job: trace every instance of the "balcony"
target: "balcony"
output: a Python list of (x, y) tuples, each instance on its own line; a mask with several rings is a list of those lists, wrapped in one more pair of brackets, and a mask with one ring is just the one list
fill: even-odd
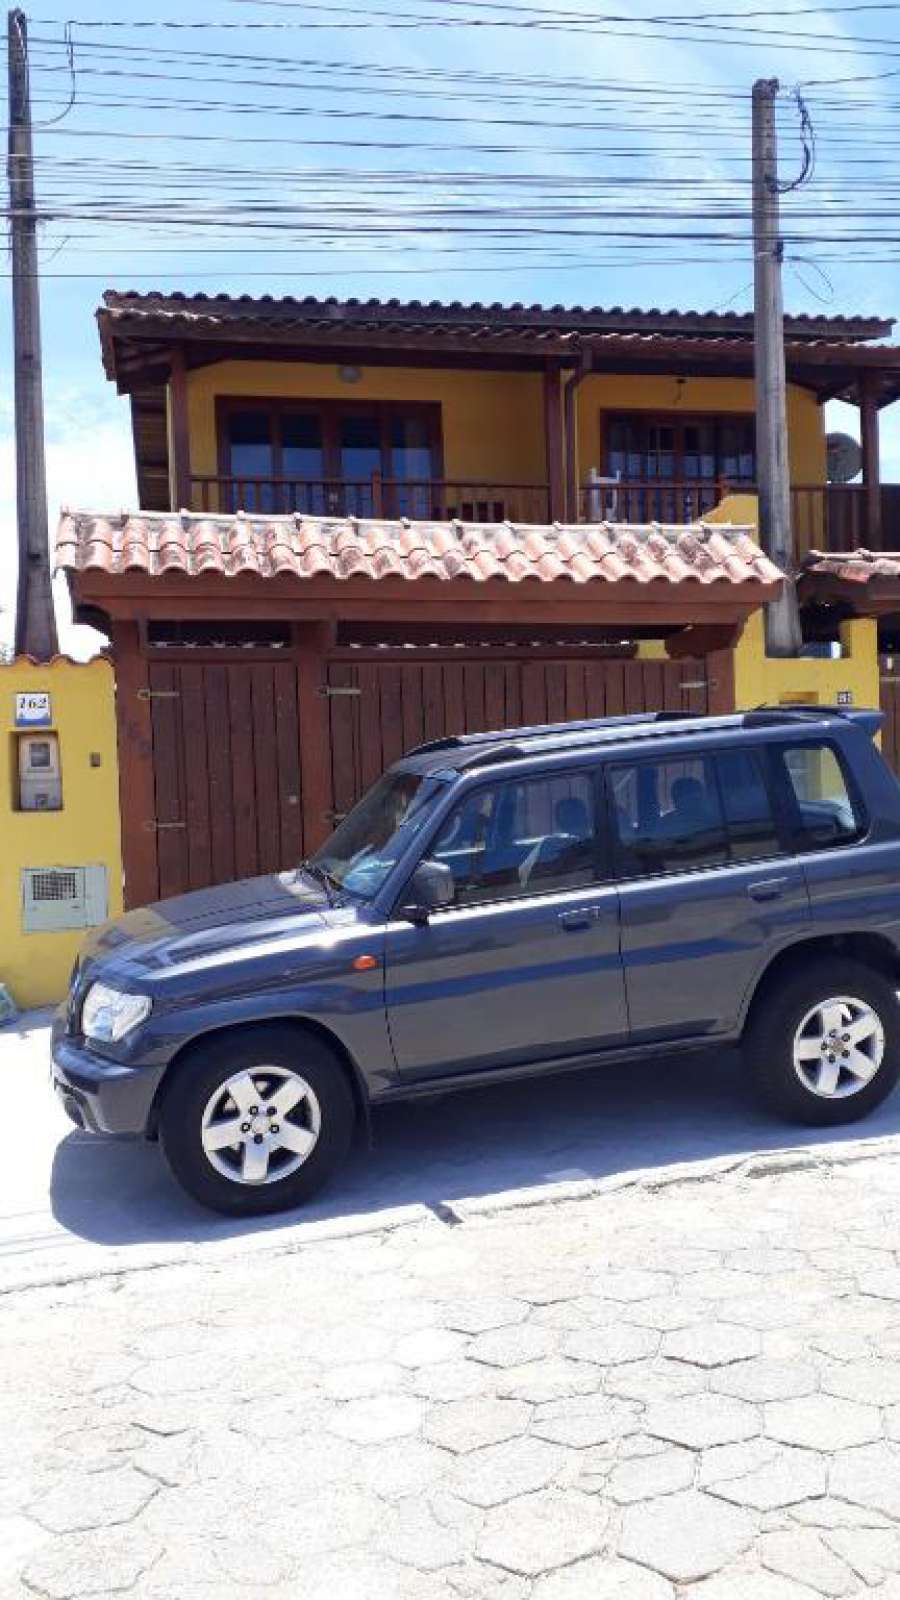
[[(192, 476), (190, 504), (195, 511), (217, 514), (244, 510), (251, 513), (402, 518), (413, 520), (540, 523), (553, 521), (549, 485), (470, 480), (390, 480), (376, 474), (361, 480)], [(837, 551), (890, 548), (898, 542), (890, 532), (900, 514), (900, 485), (882, 485), (874, 498), (863, 484), (794, 485), (791, 490), (791, 510), (797, 561), (811, 549)], [(696, 480), (605, 481), (597, 479), (578, 489), (577, 521), (686, 524), (706, 517), (729, 493), (755, 493), (755, 485)]]

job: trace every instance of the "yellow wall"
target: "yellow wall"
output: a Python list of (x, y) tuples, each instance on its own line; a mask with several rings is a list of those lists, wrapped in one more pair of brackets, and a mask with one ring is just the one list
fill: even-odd
[[(187, 376), (192, 473), (212, 477), (218, 473), (215, 406), (217, 396), (335, 400), (354, 402), (371, 400), (439, 402), (442, 413), (445, 478), (462, 482), (543, 483), (547, 482), (542, 376), (536, 373), (450, 370), (419, 368), (363, 367), (360, 381), (350, 384), (340, 381), (337, 365), (294, 362), (227, 361), (192, 370)], [(603, 467), (602, 420), (606, 412), (636, 410), (726, 413), (754, 411), (753, 382), (749, 379), (689, 378), (681, 384), (674, 376), (591, 374), (577, 392), (577, 437), (579, 481), (584, 482), (591, 467)], [(792, 386), (788, 390), (791, 475), (795, 483), (825, 482), (825, 432), (823, 411), (809, 392)]]
[(842, 657), (835, 660), (807, 657), (793, 659), (769, 658), (765, 656), (763, 615), (760, 610), (748, 620), (735, 653), (735, 686), (736, 706), (740, 709), (762, 705), (796, 702), (816, 704), (838, 704), (843, 693), (850, 692), (853, 706), (878, 708), (880, 693), (877, 624), (874, 619), (856, 618), (841, 626)]
[[(22, 659), (0, 666), (0, 964), (0, 977), (19, 1006), (43, 1005), (59, 1000), (65, 993), (73, 961), (86, 929), (26, 934), (22, 931), (21, 868), (38, 866), (69, 867), (103, 863), (107, 867), (110, 916), (122, 910), (122, 879), (113, 666), (100, 659), (81, 665), (59, 657), (46, 667)], [(16, 786), (15, 694), (25, 691), (51, 693), (52, 727), (59, 737), (62, 783), (62, 810), (25, 813), (13, 808)], [(91, 765), (92, 756), (99, 757), (100, 765)]]
[[(752, 379), (688, 378), (683, 382), (675, 376), (595, 374), (586, 377), (578, 392), (578, 480), (584, 483), (592, 466), (602, 470), (604, 465), (603, 442), (603, 421), (605, 413), (642, 410), (690, 414), (721, 413), (754, 413), (754, 387)], [(825, 482), (826, 456), (824, 412), (811, 392), (789, 385), (787, 400), (791, 480), (801, 485)]]
[(189, 372), (188, 397), (192, 473), (211, 476), (218, 473), (215, 409), (216, 396), (335, 400), (352, 403), (369, 400), (434, 402), (441, 404), (445, 477), (449, 480), (476, 482), (484, 478), (497, 482), (541, 484), (546, 480), (542, 376), (535, 373), (363, 367), (360, 382), (342, 383), (336, 365), (253, 361), (227, 361)]

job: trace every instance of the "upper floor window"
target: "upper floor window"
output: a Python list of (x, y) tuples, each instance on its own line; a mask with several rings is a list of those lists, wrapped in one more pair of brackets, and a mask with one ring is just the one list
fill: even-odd
[[(734, 484), (754, 482), (756, 474), (754, 418), (747, 416), (697, 416), (647, 413), (611, 414), (605, 423), (605, 475), (641, 486), (646, 505), (624, 503), (619, 514), (633, 520), (679, 520), (700, 515), (715, 504), (722, 479)], [(691, 491), (690, 504), (680, 504), (689, 487)]]
[(219, 473), (224, 481), (221, 509), (337, 515), (430, 517), (434, 515), (432, 483), (441, 477), (440, 406), (409, 404), (384, 402), (343, 402), (239, 401), (228, 398), (219, 402)]

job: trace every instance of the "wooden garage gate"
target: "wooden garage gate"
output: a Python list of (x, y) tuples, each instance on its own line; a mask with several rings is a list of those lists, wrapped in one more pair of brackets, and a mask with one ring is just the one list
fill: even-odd
[(895, 772), (900, 774), (900, 655), (889, 654), (880, 656), (880, 689), (881, 707), (885, 716), (881, 740), (883, 754)]
[[(147, 683), (151, 714), (154, 817), (143, 820), (146, 833), (155, 834), (155, 880), (140, 884), (140, 897), (167, 896), (233, 879), (290, 867), (311, 851), (384, 769), (411, 746), (447, 734), (661, 709), (705, 712), (710, 704), (706, 661), (688, 658), (677, 660), (608, 659), (590, 648), (557, 650), (526, 648), (335, 649), (319, 664), (315, 698), (301, 695), (300, 674), (310, 666), (287, 654), (284, 659), (216, 660), (190, 652), (149, 661)], [(299, 706), (315, 707), (303, 720)]]

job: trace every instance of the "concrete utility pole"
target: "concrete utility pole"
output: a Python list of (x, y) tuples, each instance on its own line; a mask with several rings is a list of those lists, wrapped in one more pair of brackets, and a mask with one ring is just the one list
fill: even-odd
[[(752, 140), (754, 276), (754, 336), (756, 439), (760, 540), (765, 551), (784, 572), (791, 574), (794, 556), (791, 517), (781, 268), (783, 249), (779, 228), (779, 199), (774, 109), (779, 87), (778, 80), (758, 80), (752, 90)], [(796, 591), (789, 575), (781, 597), (766, 607), (766, 647), (770, 656), (797, 656), (802, 645)]]
[(36, 212), (35, 206), (26, 17), (20, 9), (8, 13), (9, 128), (8, 173), (12, 270), (18, 547), (19, 556), (15, 642), (15, 651), (47, 662), (58, 650), (50, 573), (44, 435)]

